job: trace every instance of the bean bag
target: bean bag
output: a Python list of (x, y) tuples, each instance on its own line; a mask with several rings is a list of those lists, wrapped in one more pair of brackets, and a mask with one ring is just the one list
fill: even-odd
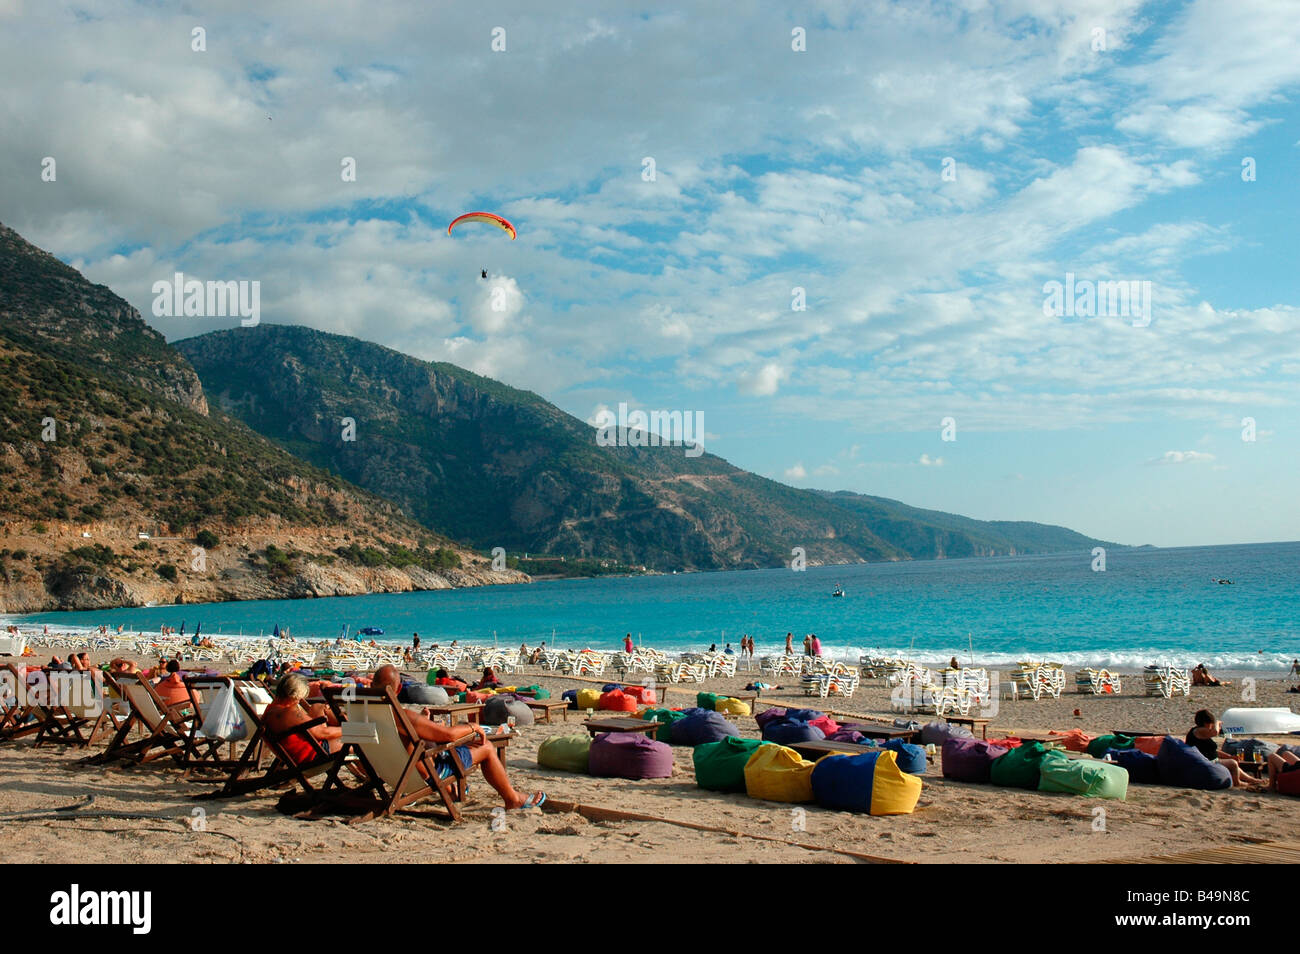
[(943, 745), (942, 754), (942, 770), (944, 777), (966, 782), (989, 783), (991, 766), (994, 760), (1008, 752), (1007, 748), (992, 745), (982, 740), (949, 738)]
[(581, 710), (591, 709), (594, 710), (599, 708), (602, 691), (592, 688), (584, 688), (577, 691), (577, 708)]
[(809, 722), (824, 717), (825, 713), (817, 710), (807, 709), (787, 709), (785, 713), (786, 718), (798, 721)]
[(750, 715), (751, 711), (749, 704), (739, 699), (730, 697), (717, 700), (716, 711), (721, 713), (742, 716), (746, 716)]
[(1048, 734), (1061, 737), (1067, 751), (1085, 752), (1091, 737), (1079, 729), (1073, 729), (1066, 731), (1053, 731)]
[(818, 761), (811, 774), (812, 791), (818, 804), (829, 809), (870, 813), (874, 815), (908, 814), (914, 810), (923, 787), (920, 779), (899, 769), (894, 750), (884, 750), (856, 755), (830, 755)]
[(913, 720), (901, 719), (895, 719), (892, 724), (896, 728), (904, 728), (913, 731), (919, 731), (923, 728), (920, 723)]
[(620, 690), (611, 690), (600, 695), (598, 707), (602, 710), (621, 712), (636, 712), (638, 704), (635, 698), (624, 693)]
[(1111, 750), (1107, 753), (1112, 761), (1128, 771), (1131, 782), (1141, 784), (1161, 784), (1157, 757), (1135, 748), (1122, 750)]
[(588, 770), (591, 775), (601, 777), (614, 777), (634, 780), (670, 777), (673, 770), (673, 754), (669, 745), (648, 738), (640, 733), (602, 733), (590, 745)]
[(623, 688), (621, 684), (606, 684), (602, 687), (601, 692), (604, 693), (617, 690), (621, 692)]
[(902, 772), (913, 775), (920, 775), (926, 773), (927, 763), (926, 753), (923, 747), (905, 742), (899, 739), (892, 739), (885, 742), (881, 748), (894, 752), (897, 765)]
[(700, 709), (696, 709), (670, 725), (669, 742), (674, 745), (692, 746), (719, 741), (724, 738), (740, 735), (739, 729), (720, 713)]
[(709, 692), (698, 692), (696, 699), (696, 707), (711, 711), (715, 711), (717, 701), (725, 697), (715, 693)]
[(744, 769), (754, 750), (767, 743), (760, 740), (735, 737), (728, 737), (719, 741), (702, 744), (694, 748), (693, 755), (697, 785), (703, 789), (726, 792), (742, 792), (746, 790)]
[(1158, 755), (1160, 747), (1163, 742), (1163, 736), (1139, 736), (1134, 739), (1134, 748), (1144, 753), (1154, 756)]
[(809, 802), (813, 800), (811, 779), (814, 763), (804, 760), (792, 749), (779, 745), (762, 745), (755, 749), (744, 767), (744, 779), (747, 793), (750, 797), (781, 802)]
[(756, 714), (755, 719), (761, 729), (766, 723), (787, 717), (786, 716), (786, 709), (778, 707), (770, 707)]
[(579, 732), (565, 735), (554, 736), (542, 742), (538, 750), (537, 759), (539, 766), (584, 774), (588, 772), (589, 750), (593, 741), (587, 732)]
[(1216, 761), (1210, 761), (1196, 748), (1172, 736), (1165, 736), (1157, 756), (1159, 773), (1162, 784), (1178, 787), (1203, 790), (1215, 790), (1232, 788), (1232, 779), (1228, 769)]
[(524, 688), (532, 694), (532, 698), (539, 701), (552, 698), (552, 694), (549, 690), (535, 684)]
[(496, 695), (487, 701), (481, 715), (482, 725), (499, 725), (506, 724), (510, 717), (514, 717), (516, 725), (522, 726), (534, 724), (535, 719), (533, 711), (524, 703), (511, 695)]
[(809, 720), (808, 724), (821, 730), (824, 736), (828, 736), (840, 728), (839, 724), (835, 720), (829, 716), (824, 715), (814, 719)]
[(451, 697), (443, 687), (411, 683), (403, 685), (401, 698), (406, 702), (413, 704), (435, 706), (444, 706), (450, 704)]
[(872, 744), (870, 740), (860, 732), (842, 727), (834, 733), (826, 736), (827, 741), (845, 742), (859, 744)]
[(466, 690), (463, 694), (463, 701), (471, 703), (486, 702), (491, 696), (486, 693), (470, 690)]
[(656, 741), (668, 743), (671, 739), (671, 727), (673, 723), (685, 717), (682, 712), (675, 710), (649, 708), (640, 713), (640, 717), (647, 720), (657, 721), (664, 724), (656, 733)]
[(945, 722), (931, 722), (923, 726), (921, 730), (921, 741), (923, 745), (935, 745), (941, 748), (949, 738), (964, 738), (969, 739), (973, 738), (973, 734), (966, 726), (954, 725)]
[(1088, 742), (1085, 750), (1091, 757), (1101, 759), (1109, 749), (1126, 750), (1134, 747), (1134, 739), (1128, 736), (1109, 734), (1104, 734), (1094, 738)]
[(654, 689), (643, 686), (626, 686), (623, 691), (627, 694), (632, 696), (639, 704), (650, 704), (656, 702), (656, 694)]
[(1300, 769), (1285, 772), (1278, 776), (1277, 785), (1277, 792), (1287, 795), (1300, 795)]
[(770, 722), (763, 726), (761, 733), (763, 740), (783, 745), (811, 741), (817, 741), (825, 738), (821, 730), (806, 722), (784, 719)]
[(1244, 757), (1251, 753), (1255, 754), (1257, 761), (1267, 761), (1267, 757), (1279, 751), (1279, 745), (1265, 740), (1250, 738), (1248, 739), (1234, 739), (1225, 741), (1222, 747), (1229, 754), (1238, 757)]
[(569, 703), (569, 707), (572, 709), (577, 709), (577, 690), (571, 690), (562, 691), (561, 700)]
[(1128, 771), (1119, 765), (1093, 759), (1071, 758), (1059, 751), (1050, 751), (1045, 753), (1040, 763), (1040, 782), (1037, 790), (1044, 792), (1061, 792), (1097, 798), (1125, 800), (1129, 780)]
[(994, 760), (990, 768), (990, 782), (995, 785), (1033, 790), (1038, 788), (1040, 780), (1040, 764), (1046, 749), (1040, 742), (1025, 743)]
[(468, 690), (468, 685), (465, 681), (449, 677), (444, 677), (434, 681), (433, 685), (439, 685), (444, 687), (450, 693), (464, 692)]

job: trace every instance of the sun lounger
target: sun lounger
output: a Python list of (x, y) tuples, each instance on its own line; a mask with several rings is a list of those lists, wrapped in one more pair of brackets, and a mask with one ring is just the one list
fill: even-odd
[(38, 707), (32, 702), (27, 689), (27, 677), (25, 671), (21, 672), (13, 664), (0, 665), (0, 741), (8, 741), (40, 732), (43, 715)]
[(35, 740), (35, 746), (54, 743), (86, 748), (97, 740), (109, 721), (110, 711), (106, 698), (103, 675), (97, 670), (85, 671), (43, 670), (44, 684), (31, 694), (34, 704), (40, 709), (40, 729)]
[[(116, 681), (130, 708), (130, 715), (121, 725), (104, 752), (83, 761), (87, 764), (101, 764), (112, 761), (127, 760), (140, 764), (169, 756), (189, 774), (192, 770), (202, 768), (227, 768), (235, 764), (234, 759), (224, 760), (219, 757), (223, 739), (204, 739), (199, 733), (201, 719), (192, 695), (184, 702), (169, 704), (162, 699), (149, 681), (136, 675), (122, 675)], [(128, 743), (129, 735), (137, 726), (144, 732), (144, 739)]]

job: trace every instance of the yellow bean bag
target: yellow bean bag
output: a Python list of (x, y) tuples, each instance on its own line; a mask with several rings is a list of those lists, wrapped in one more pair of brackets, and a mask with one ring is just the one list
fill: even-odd
[(577, 696), (577, 708), (581, 710), (590, 709), (598, 709), (600, 700), (602, 694), (599, 689), (579, 689)]
[(747, 716), (751, 714), (750, 706), (746, 703), (738, 699), (729, 697), (717, 700), (715, 704), (715, 711), (726, 714), (730, 714), (742, 716)]
[(744, 775), (747, 794), (754, 798), (784, 802), (811, 802), (814, 798), (811, 780), (814, 763), (803, 759), (794, 749), (774, 744), (767, 744), (757, 748), (745, 764)]

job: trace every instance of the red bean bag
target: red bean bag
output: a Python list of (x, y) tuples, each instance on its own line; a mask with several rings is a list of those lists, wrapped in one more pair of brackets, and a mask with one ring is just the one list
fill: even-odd
[(840, 726), (833, 718), (828, 715), (823, 715), (820, 717), (809, 721), (808, 724), (819, 729), (823, 732), (824, 736), (828, 737), (839, 730)]
[(1158, 755), (1161, 746), (1163, 742), (1163, 736), (1139, 736), (1134, 739), (1134, 747), (1139, 751), (1152, 756)]
[(436, 680), (435, 684), (446, 687), (449, 692), (457, 693), (464, 692), (468, 689), (468, 684), (462, 680), (446, 677), (444, 677)]
[(491, 694), (478, 692), (468, 690), (464, 692), (465, 702), (470, 703), (475, 703), (484, 702), (491, 698)]
[(647, 705), (652, 704), (657, 702), (656, 694), (654, 689), (641, 686), (626, 686), (623, 691), (634, 698), (638, 703)]
[(1007, 753), (1009, 749), (981, 740), (951, 738), (943, 744), (942, 755), (942, 769), (944, 777), (960, 781), (982, 783), (991, 783), (991, 767), (994, 760)]
[(1282, 794), (1291, 795), (1300, 795), (1300, 769), (1296, 769), (1279, 775), (1277, 783), (1277, 791)]
[(600, 696), (598, 708), (602, 710), (625, 712), (635, 712), (638, 708), (638, 703), (635, 697), (626, 694), (622, 691), (616, 689), (604, 693)]
[(665, 778), (671, 776), (673, 769), (673, 752), (668, 744), (652, 740), (640, 733), (602, 733), (594, 740), (589, 749), (588, 770), (592, 776), (634, 779)]

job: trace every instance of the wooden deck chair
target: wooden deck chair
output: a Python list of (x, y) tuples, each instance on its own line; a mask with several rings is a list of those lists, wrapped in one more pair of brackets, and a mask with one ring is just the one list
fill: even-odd
[(97, 670), (83, 671), (47, 670), (42, 671), (46, 680), (39, 693), (32, 696), (42, 715), (39, 730), (34, 745), (55, 743), (85, 748), (96, 742), (109, 720), (110, 710), (106, 694), (103, 674)]
[(43, 713), (33, 702), (29, 692), (26, 672), (21, 672), (12, 664), (0, 665), (0, 741), (7, 741), (38, 733), (42, 728)]
[[(461, 804), (467, 795), (467, 780), (475, 765), (463, 765), (454, 751), (458, 743), (435, 744), (419, 738), (407, 713), (391, 689), (364, 689), (349, 686), (324, 688), (325, 699), (345, 726), (344, 751), (354, 753), (368, 777), (363, 785), (348, 790), (343, 797), (328, 795), (327, 800), (350, 813), (349, 825), (402, 811), (427, 798), (436, 796), (453, 822), (461, 820)], [(503, 746), (508, 740), (508, 735), (493, 743)], [(474, 737), (467, 734), (465, 743)]]
[[(137, 674), (122, 674), (115, 679), (130, 710), (130, 715), (120, 726), (104, 751), (81, 761), (85, 764), (102, 764), (113, 761), (126, 760), (140, 764), (168, 756), (183, 765), (188, 748), (188, 721), (198, 717), (194, 712), (185, 713), (192, 704), (188, 702), (177, 706), (169, 706), (163, 702), (147, 679), (143, 679)], [(133, 742), (127, 740), (136, 727), (142, 731), (144, 737)]]

